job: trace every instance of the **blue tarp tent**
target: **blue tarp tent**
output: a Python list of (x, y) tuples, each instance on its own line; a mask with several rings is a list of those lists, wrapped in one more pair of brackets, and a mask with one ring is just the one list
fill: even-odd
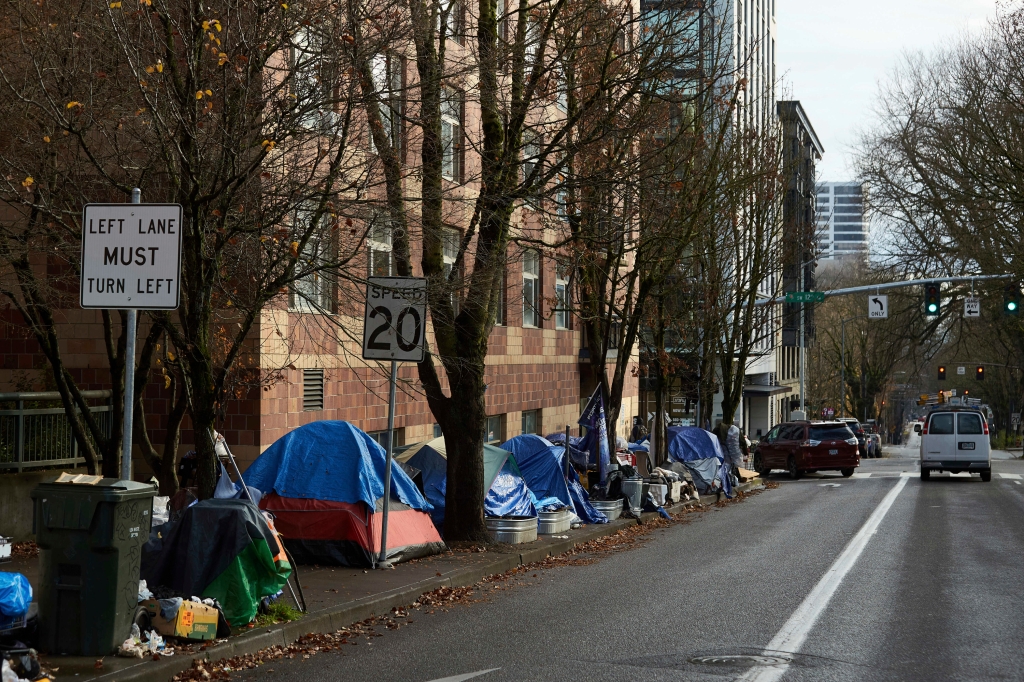
[[(363, 502), (373, 509), (384, 493), (384, 475), (386, 456), (384, 449), (366, 433), (345, 421), (324, 420), (309, 423), (290, 432), (273, 443), (243, 474), (246, 484), (266, 493), (272, 491), (282, 497), (352, 503)], [(414, 510), (429, 511), (431, 506), (408, 476), (397, 463), (392, 463), (392, 496)]]
[[(590, 462), (590, 453), (585, 449), (586, 445), (584, 437), (580, 437), (570, 436), (569, 453), (570, 460), (574, 466), (581, 470), (587, 470)], [(556, 445), (565, 445), (565, 432), (559, 432), (547, 435), (547, 440)]]
[(722, 465), (724, 458), (717, 436), (710, 432), (698, 427), (667, 427), (668, 459), (683, 463), (691, 473), (699, 493), (715, 492), (715, 480), (726, 494), (731, 497), (731, 487), (727, 471)]
[(506, 441), (501, 447), (513, 453), (527, 484), (538, 497), (547, 496), (558, 500), (561, 506), (568, 506), (585, 523), (608, 523), (608, 518), (589, 503), (589, 495), (580, 482), (573, 466), (566, 466), (565, 456), (565, 448), (537, 435), (524, 434)]
[[(537, 516), (531, 493), (526, 484), (514, 458), (508, 451), (489, 445), (484, 445), (484, 482), (487, 489), (485, 500), (485, 513), (489, 516)], [(433, 506), (431, 517), (439, 532), (443, 529), (445, 505), (447, 466), (445, 440), (441, 437), (406, 451), (397, 457), (402, 462), (421, 471), (424, 494)]]

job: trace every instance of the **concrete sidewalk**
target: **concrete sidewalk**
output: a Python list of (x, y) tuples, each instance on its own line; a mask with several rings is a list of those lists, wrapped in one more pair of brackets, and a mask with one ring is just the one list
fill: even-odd
[[(587, 526), (564, 533), (568, 538), (541, 536), (536, 542), (520, 545), (494, 545), (481, 552), (448, 553), (397, 565), (393, 570), (298, 566), (299, 578), (306, 598), (308, 613), (297, 621), (248, 630), (194, 653), (181, 652), (158, 661), (121, 658), (110, 656), (102, 658), (102, 668), (96, 668), (97, 657), (46, 656), (41, 659), (47, 668), (58, 668), (57, 677), (123, 682), (168, 680), (177, 673), (191, 667), (193, 659), (214, 660), (253, 653), (271, 646), (287, 646), (305, 634), (333, 632), (375, 615), (388, 614), (392, 608), (411, 604), (422, 594), (444, 587), (461, 587), (475, 584), (485, 577), (562, 554), (590, 541), (657, 518), (657, 513), (644, 513), (640, 520), (619, 519), (608, 524)], [(21, 559), (4, 565), (2, 570), (23, 572), (33, 585), (37, 583), (38, 561)], [(759, 478), (738, 486), (744, 492), (762, 487)], [(670, 512), (698, 504), (692, 500), (669, 508)], [(714, 502), (715, 498), (704, 496), (702, 503)]]

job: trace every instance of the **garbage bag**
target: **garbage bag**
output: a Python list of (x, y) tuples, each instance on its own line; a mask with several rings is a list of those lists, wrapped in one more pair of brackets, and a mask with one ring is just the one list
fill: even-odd
[(26, 613), (32, 600), (32, 588), (26, 577), (19, 573), (0, 572), (0, 614), (10, 617), (20, 617)]

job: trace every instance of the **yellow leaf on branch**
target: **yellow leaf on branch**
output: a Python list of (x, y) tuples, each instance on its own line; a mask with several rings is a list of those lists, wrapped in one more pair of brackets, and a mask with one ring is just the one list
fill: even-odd
[(34, 183), (34, 179), (31, 175), (25, 178), (25, 179), (22, 183), (23, 187), (29, 187)]

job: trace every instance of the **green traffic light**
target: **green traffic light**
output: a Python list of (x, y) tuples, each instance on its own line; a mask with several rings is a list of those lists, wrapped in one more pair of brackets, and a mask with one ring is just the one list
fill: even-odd
[(938, 308), (939, 307), (935, 304), (933, 303), (928, 305), (928, 308), (929, 312), (936, 312)]
[(1011, 311), (1013, 311), (1017, 309), (1017, 303), (1014, 301), (1009, 301), (1007, 304), (1007, 309)]

